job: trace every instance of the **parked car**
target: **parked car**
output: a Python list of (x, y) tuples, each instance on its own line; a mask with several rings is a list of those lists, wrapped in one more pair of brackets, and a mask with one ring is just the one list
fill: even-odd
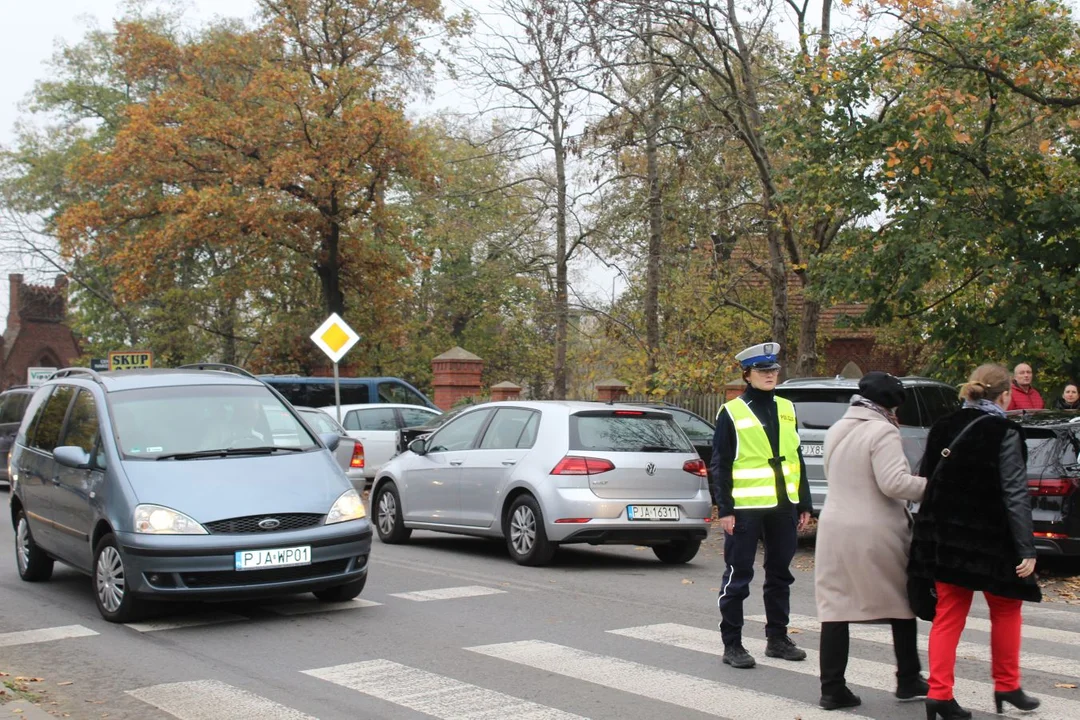
[[(398, 436), (401, 428), (425, 423), (441, 415), (440, 411), (415, 405), (378, 403), (341, 405), (342, 424), (348, 436), (361, 443), (364, 460), (364, 476), (370, 481), (374, 478), (378, 469), (398, 453)], [(337, 406), (329, 406), (321, 409), (331, 415), (336, 415)]]
[(445, 413), (433, 416), (423, 423), (419, 425), (402, 427), (398, 433), (396, 452), (400, 453), (405, 451), (414, 439), (430, 434), (444, 424), (458, 415), (465, 410), (470, 409), (474, 405), (465, 405), (453, 409)]
[(97, 607), (106, 621), (127, 622), (139, 616), (147, 600), (229, 599), (311, 591), (322, 601), (342, 601), (359, 595), (366, 582), (372, 531), (360, 496), (331, 456), (338, 436), (316, 436), (282, 398), (254, 377), (215, 370), (135, 370), (102, 374), (87, 369), (62, 370), (34, 394), (12, 449), (11, 519), (15, 528), (17, 569), (23, 581), (47, 581), (57, 559), (91, 575)]
[(698, 454), (704, 462), (707, 468), (711, 466), (711, 459), (715, 429), (715, 424), (695, 413), (667, 402), (654, 403), (635, 404), (639, 406), (665, 410), (671, 413), (675, 421), (690, 441)]
[(646, 545), (664, 563), (686, 563), (694, 557), (708, 531), (711, 508), (705, 465), (668, 411), (584, 402), (501, 402), (471, 405), (427, 437), (414, 439), (407, 450), (379, 470), (372, 491), (377, 532), (384, 543), (405, 543), (414, 528), (505, 539), (511, 557), (522, 565), (543, 565), (551, 559), (558, 545), (574, 543)]
[[(434, 403), (421, 392), (403, 379), (392, 377), (368, 377), (364, 378), (339, 378), (340, 400), (341, 404), (376, 404), (381, 403), (404, 404), (436, 409)], [(295, 406), (322, 407), (336, 405), (333, 377), (308, 377), (296, 375), (259, 375), (259, 379), (273, 387)]]
[[(803, 378), (789, 379), (777, 386), (776, 394), (789, 400), (795, 405), (802, 451), (812, 497), (814, 514), (821, 513), (828, 490), (824, 475), (823, 454), (823, 443), (826, 432), (846, 412), (852, 396), (858, 392), (858, 379), (837, 378)], [(927, 434), (935, 421), (961, 407), (957, 389), (945, 383), (922, 377), (901, 377), (907, 396), (904, 404), (899, 408), (898, 417), (905, 454), (912, 468), (917, 470), (925, 449)]]
[(35, 389), (25, 387), (9, 388), (0, 394), (0, 484), (9, 484), (9, 453), (18, 429)]
[(328, 413), (318, 408), (298, 407), (293, 407), (313, 430), (321, 436), (326, 435), (334, 435), (338, 437), (338, 445), (334, 453), (335, 458), (342, 469), (353, 485), (361, 493), (366, 487), (364, 446), (361, 442), (350, 437), (343, 427)]
[(1023, 427), (1029, 454), (1027, 466), (1034, 524), (1035, 545), (1038, 552), (1045, 555), (1068, 556), (1080, 556), (1080, 465), (1080, 414), (1075, 411), (1036, 411), (1014, 413), (1012, 419), (1020, 423)]

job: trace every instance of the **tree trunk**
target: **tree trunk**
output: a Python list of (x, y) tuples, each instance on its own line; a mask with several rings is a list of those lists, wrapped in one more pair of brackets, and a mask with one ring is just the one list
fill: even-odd
[(223, 314), (220, 325), (223, 336), (222, 356), (222, 362), (227, 364), (236, 365), (238, 356), (236, 339), (235, 335), (237, 324), (237, 298), (230, 297), (224, 300)]
[(808, 287), (804, 282), (803, 289), (804, 295), (803, 312), (800, 324), (800, 330), (797, 359), (793, 367), (793, 375), (803, 377), (817, 375), (819, 359), (817, 339), (817, 335), (822, 307), (820, 301), (808, 299), (805, 294)]
[[(567, 353), (569, 312), (568, 307), (567, 252), (567, 186), (562, 129), (556, 120), (553, 134), (556, 169), (556, 271), (555, 294), (555, 357), (553, 379), (553, 397), (557, 400), (566, 399), (568, 382), (566, 365)], [(553, 115), (558, 118), (558, 108)]]
[[(771, 340), (781, 345), (780, 361), (782, 366), (781, 378), (786, 377), (787, 338), (790, 322), (788, 302), (787, 267), (783, 253), (781, 228), (774, 224), (768, 231), (769, 266), (768, 271), (772, 302), (772, 335)], [(771, 216), (772, 208), (771, 203), (766, 206), (766, 214)]]
[(340, 316), (344, 315), (345, 308), (344, 295), (341, 287), (340, 244), (340, 225), (335, 221), (330, 221), (329, 230), (324, 234), (319, 257), (315, 265), (321, 284), (324, 306), (328, 313), (336, 313)]
[(659, 294), (662, 229), (662, 211), (659, 181), (657, 135), (659, 121), (658, 110), (655, 105), (649, 115), (649, 126), (646, 132), (646, 151), (649, 192), (648, 196), (649, 234), (644, 307), (646, 330), (647, 360), (646, 373), (649, 379), (649, 386), (653, 387), (653, 379), (657, 371), (660, 340), (659, 315)]

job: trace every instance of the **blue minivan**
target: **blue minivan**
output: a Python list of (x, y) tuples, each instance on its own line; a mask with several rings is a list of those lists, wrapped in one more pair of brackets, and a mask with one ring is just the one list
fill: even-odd
[[(340, 388), (340, 401), (342, 405), (380, 403), (408, 404), (438, 409), (432, 401), (408, 382), (396, 377), (343, 378), (339, 378)], [(335, 405), (334, 381), (333, 377), (311, 377), (295, 375), (259, 375), (258, 378), (275, 389), (294, 406), (323, 407)]]

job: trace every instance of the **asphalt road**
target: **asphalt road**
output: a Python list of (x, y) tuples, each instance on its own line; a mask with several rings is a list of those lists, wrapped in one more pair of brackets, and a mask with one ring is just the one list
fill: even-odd
[[(563, 548), (549, 568), (522, 568), (510, 561), (501, 543), (418, 532), (408, 546), (374, 545), (370, 580), (359, 602), (322, 606), (310, 595), (258, 603), (168, 607), (140, 626), (113, 626), (98, 617), (88, 578), (59, 565), (51, 582), (26, 584), (16, 576), (11, 522), (0, 521), (0, 670), (34, 693), (52, 715), (75, 718), (218, 720), (341, 720), (395, 718), (543, 719), (728, 718), (735, 720), (809, 720), (834, 715), (818, 709), (817, 655), (800, 664), (766, 659), (763, 653), (763, 620), (747, 622), (746, 640), (760, 667), (744, 672), (721, 665), (716, 596), (723, 565), (718, 538), (710, 538), (696, 560), (684, 567), (663, 567), (646, 548)], [(1080, 690), (1054, 685), (1080, 684), (1080, 607), (1053, 605), (1028, 609), (1024, 648), (1025, 688), (1045, 700), (1040, 720), (1080, 719)], [(851, 715), (885, 720), (925, 718), (921, 703), (899, 704), (893, 697), (892, 653), (886, 627), (862, 626), (854, 633), (848, 679), (865, 704)], [(957, 698), (984, 718), (992, 714), (986, 604), (977, 599), (958, 667)], [(805, 552), (797, 562), (792, 606), (794, 641), (811, 651), (817, 649), (811, 563)], [(759, 575), (746, 614), (762, 615)], [(0, 705), (0, 718), (17, 717)]]

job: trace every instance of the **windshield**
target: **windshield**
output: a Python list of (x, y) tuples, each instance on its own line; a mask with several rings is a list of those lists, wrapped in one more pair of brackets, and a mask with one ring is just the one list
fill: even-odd
[(321, 433), (343, 434), (341, 430), (330, 416), (321, 410), (300, 410), (300, 412), (315, 431)]
[(799, 428), (812, 429), (827, 429), (841, 419), (848, 409), (854, 390), (777, 390), (777, 394), (794, 403)]
[(273, 448), (307, 450), (319, 447), (317, 442), (284, 404), (266, 386), (228, 385), (209, 385), (148, 388), (115, 392), (110, 395), (111, 415), (121, 452), (128, 459), (156, 459), (160, 456), (248, 448)]

